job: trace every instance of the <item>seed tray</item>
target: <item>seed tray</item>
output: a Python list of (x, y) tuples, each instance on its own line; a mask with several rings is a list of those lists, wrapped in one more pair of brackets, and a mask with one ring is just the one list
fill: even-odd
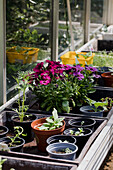
[[(39, 162), (39, 163), (43, 161), (47, 163), (48, 165), (54, 162), (54, 165), (59, 163), (62, 165), (60, 166), (66, 165), (71, 167), (76, 165), (78, 166), (82, 160), (89, 149), (91, 145), (99, 134), (106, 124), (107, 123), (107, 119), (102, 119), (94, 118), (96, 121), (95, 129), (93, 133), (86, 143), (84, 145), (81, 149), (80, 147), (76, 159), (73, 161), (69, 160), (65, 160), (61, 159), (50, 158), (47, 153), (43, 153), (39, 152), (36, 144), (35, 140), (29, 143), (26, 143), (23, 148), (21, 152), (11, 152), (13, 151), (8, 152), (0, 151), (0, 155), (10, 157), (30, 160), (34, 160), (35, 162)], [(10, 129), (10, 133), (12, 131), (12, 127), (13, 127), (11, 120), (11, 116), (15, 113), (14, 112), (6, 111), (2, 111), (0, 115), (0, 123), (1, 125), (5, 125)], [(69, 120), (75, 117), (70, 116), (65, 116), (66, 126), (66, 128), (69, 128), (68, 120)], [(36, 114), (37, 118), (40, 118), (49, 116), (50, 115), (42, 114)], [(74, 116), (76, 117), (78, 116)], [(80, 115), (79, 117), (81, 117)]]

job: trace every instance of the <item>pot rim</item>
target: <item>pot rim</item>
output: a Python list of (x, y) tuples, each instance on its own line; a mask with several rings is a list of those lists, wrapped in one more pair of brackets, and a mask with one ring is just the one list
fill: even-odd
[[(90, 107), (88, 108), (94, 108), (94, 106), (92, 106), (86, 105), (88, 106), (84, 106), (80, 107), (80, 111), (85, 113), (89, 110), (91, 110), (86, 108)], [(95, 114), (96, 113), (104, 112), (104, 109), (100, 106), (102, 109), (100, 111), (96, 112), (92, 112), (91, 113)], [(90, 112), (89, 112), (89, 113), (90, 113)]]
[[(63, 135), (57, 134), (59, 135), (53, 135), (49, 137), (46, 141), (49, 146), (51, 143), (49, 143), (49, 140), (54, 137), (62, 136), (63, 137), (67, 137), (68, 136), (72, 138), (75, 142), (73, 142), (74, 145), (77, 141), (76, 138), (72, 137), (74, 136), (67, 135)], [(57, 141), (56, 143), (58, 143)], [(71, 143), (70, 141), (69, 143)], [(53, 144), (53, 143), (52, 142), (52, 144)]]
[[(90, 132), (81, 136), (77, 136), (69, 134), (70, 133), (67, 134), (66, 132), (70, 130), (79, 129), (76, 127), (72, 127), (74, 128), (69, 128), (65, 130), (64, 131), (65, 136), (66, 134), (72, 136), (76, 138), (83, 137), (85, 137), (90, 135), (94, 132), (89, 128), (84, 128), (84, 130), (88, 130)], [(76, 132), (76, 131), (75, 130), (75, 132)]]
[[(96, 122), (97, 121), (91, 118), (79, 118), (75, 119), (77, 118), (72, 118), (74, 119), (70, 119), (68, 122), (70, 126), (71, 125), (73, 127), (83, 127), (83, 128), (87, 127), (94, 126)], [(82, 125), (73, 125), (72, 122), (73, 121), (75, 120), (76, 123), (78, 119), (79, 121), (81, 119), (83, 119), (83, 121), (87, 120), (91, 120), (92, 122), (91, 124), (85, 125), (80, 126)]]
[[(70, 155), (75, 154), (78, 150), (78, 146), (74, 144), (70, 143), (53, 143), (55, 144), (51, 144), (46, 147), (46, 151), (51, 154), (53, 155), (57, 155), (61, 156), (62, 154), (62, 156), (66, 155)], [(62, 146), (66, 145), (66, 144), (70, 146), (74, 146), (76, 149), (70, 153), (66, 153), (60, 154), (51, 152), (51, 150), (49, 148), (55, 145), (58, 145), (55, 147), (53, 147), (52, 151), (54, 148), (60, 148), (59, 145), (64, 145)], [(64, 147), (63, 146), (63, 148), (64, 148)]]
[(29, 114), (33, 116), (30, 117), (35, 116), (35, 118), (35, 119), (28, 121), (19, 122), (21, 121), (15, 121), (14, 118), (19, 117), (18, 114), (14, 114), (11, 118), (12, 121), (24, 124), (25, 123), (31, 123), (35, 120), (36, 120), (37, 117), (36, 117), (37, 116), (33, 114)]
[[(40, 130), (37, 128), (33, 126), (39, 125), (35, 123), (40, 120), (44, 120), (48, 117), (44, 117), (44, 118), (34, 120), (31, 124), (32, 129), (40, 132), (52, 132), (57, 131), (63, 128), (64, 126), (65, 128), (65, 121), (63, 119), (62, 123), (63, 121), (63, 125), (59, 128), (52, 130)], [(33, 125), (34, 124), (36, 125)]]
[(0, 127), (3, 127), (5, 131), (6, 132), (1, 133), (0, 136), (7, 134), (9, 130), (6, 126), (2, 125), (0, 125)]
[[(24, 139), (19, 137), (20, 138), (16, 138), (21, 141), (21, 144), (11, 147), (8, 148), (11, 149), (17, 148), (24, 145), (25, 144), (25, 140)], [(4, 137), (0, 139), (0, 141), (3, 140), (2, 142), (8, 141), (6, 140), (9, 139), (10, 141), (10, 138), (6, 137)]]

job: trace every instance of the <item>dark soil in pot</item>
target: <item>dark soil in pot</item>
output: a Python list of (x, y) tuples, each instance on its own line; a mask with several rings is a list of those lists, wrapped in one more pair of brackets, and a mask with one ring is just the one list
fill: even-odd
[(47, 117), (36, 120), (31, 123), (31, 126), (35, 134), (36, 139), (38, 148), (38, 150), (42, 152), (46, 152), (47, 143), (46, 141), (49, 137), (53, 135), (62, 134), (65, 128), (65, 121), (63, 121), (63, 126), (62, 126), (59, 128), (52, 130), (39, 130), (37, 127), (46, 122), (46, 118)]
[(78, 128), (68, 128), (70, 129), (66, 129), (64, 132), (65, 135), (71, 135), (76, 138), (77, 141), (76, 144), (78, 146), (78, 150), (77, 155), (79, 155), (84, 146), (91, 135), (92, 135), (93, 131), (91, 129), (87, 128), (83, 128), (84, 133), (83, 131), (84, 135), (82, 136), (75, 136), (73, 133), (73, 136), (70, 132), (71, 129), (72, 131), (73, 129), (74, 133), (78, 131)]
[(20, 152), (22, 148), (25, 143), (25, 140), (22, 138), (16, 138), (15, 142), (16, 140), (16, 143), (11, 146), (8, 144), (12, 142), (11, 141), (10, 138), (6, 137), (3, 138), (2, 139), (1, 137), (0, 142), (2, 142), (8, 145), (8, 146), (11, 151)]
[(31, 127), (31, 123), (36, 119), (36, 115), (32, 115), (27, 118), (27, 116), (22, 123), (21, 121), (20, 123), (18, 115), (15, 115), (11, 117), (12, 123), (13, 121), (13, 126), (21, 126), (24, 130), (24, 134), (27, 134), (27, 136), (22, 136), (22, 139), (23, 137), (26, 143), (33, 141), (34, 137), (34, 134)]
[(88, 118), (81, 118), (77, 117), (79, 118), (70, 119), (69, 122), (68, 122), (71, 127), (74, 127), (79, 128), (80, 127), (85, 128), (89, 128), (93, 130), (94, 132), (94, 128), (96, 121), (94, 119)]
[(64, 135), (54, 135), (50, 137), (49, 137), (46, 142), (48, 143), (46, 144), (49, 144), (61, 142), (73, 143), (74, 145), (76, 143), (76, 139), (72, 136)]
[(1, 124), (0, 129), (0, 138), (5, 137), (9, 130), (6, 126), (2, 126)]

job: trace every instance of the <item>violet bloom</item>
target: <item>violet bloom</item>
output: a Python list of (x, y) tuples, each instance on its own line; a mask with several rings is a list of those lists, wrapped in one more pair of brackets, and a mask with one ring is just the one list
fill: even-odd
[(78, 71), (77, 76), (78, 80), (80, 80), (84, 79), (84, 75), (79, 72)]
[(95, 78), (100, 78), (102, 76), (94, 74), (92, 76)]
[(88, 70), (92, 72), (96, 72), (97, 70), (97, 68), (89, 66), (90, 67), (86, 67), (86, 70)]

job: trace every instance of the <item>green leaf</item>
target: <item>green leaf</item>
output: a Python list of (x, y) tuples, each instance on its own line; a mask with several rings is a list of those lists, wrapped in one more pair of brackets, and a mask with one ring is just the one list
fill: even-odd
[(38, 127), (39, 130), (48, 130), (48, 127), (46, 127), (42, 125), (43, 126)]
[(46, 120), (47, 122), (52, 123), (54, 122), (51, 117), (47, 117)]
[(56, 121), (58, 118), (57, 110), (54, 108), (52, 113), (54, 121)]

